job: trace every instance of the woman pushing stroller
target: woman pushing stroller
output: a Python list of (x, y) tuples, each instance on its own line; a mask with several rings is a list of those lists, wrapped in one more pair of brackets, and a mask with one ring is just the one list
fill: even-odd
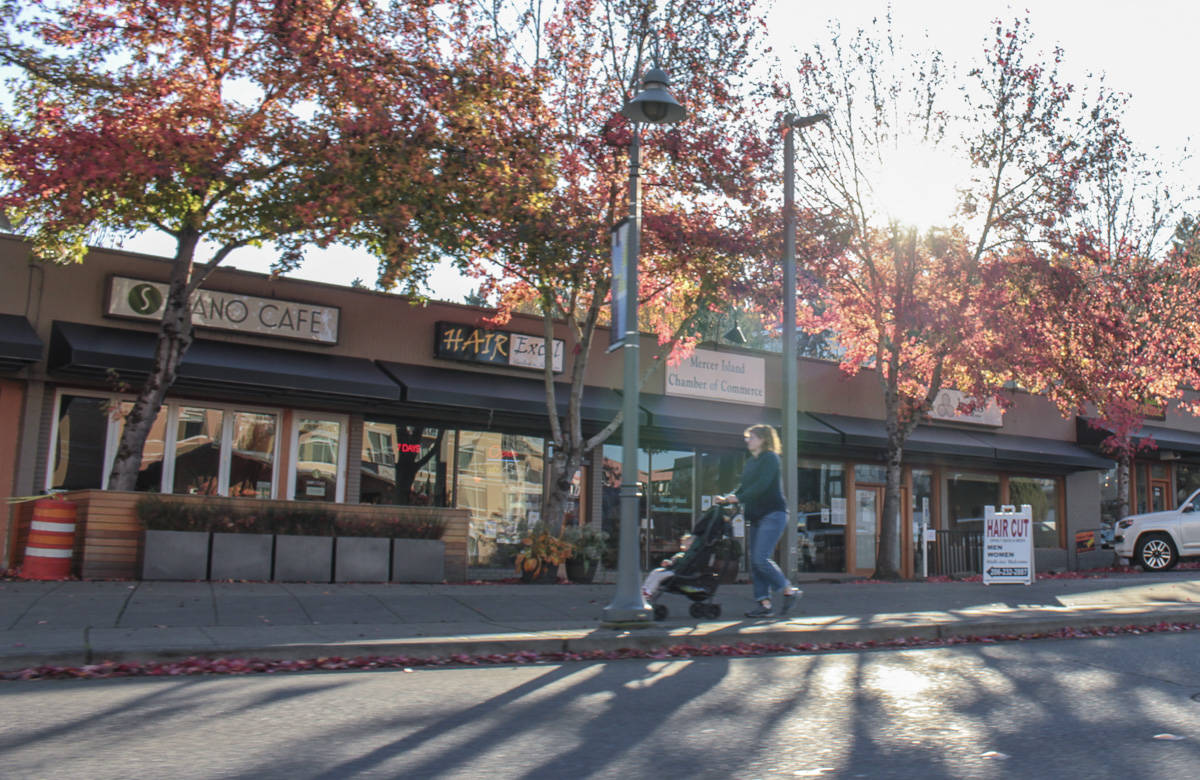
[(751, 576), (756, 607), (745, 613), (746, 617), (759, 618), (773, 616), (772, 592), (780, 595), (778, 616), (784, 616), (802, 594), (788, 580), (771, 556), (785, 530), (788, 514), (782, 490), (782, 471), (779, 453), (781, 449), (779, 438), (773, 427), (760, 423), (746, 429), (743, 436), (750, 454), (745, 464), (740, 484), (732, 493), (715, 498), (716, 503), (738, 502), (742, 505), (745, 519), (750, 524), (749, 541)]

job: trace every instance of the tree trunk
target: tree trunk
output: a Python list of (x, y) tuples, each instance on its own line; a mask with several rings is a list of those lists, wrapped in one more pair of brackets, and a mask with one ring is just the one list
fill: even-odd
[(1123, 451), (1118, 455), (1117, 478), (1117, 520), (1122, 519), (1130, 514), (1130, 473), (1131, 457), (1127, 451)]
[(900, 486), (902, 470), (902, 458), (904, 439), (903, 434), (893, 412), (888, 412), (888, 444), (886, 468), (886, 482), (875, 571), (873, 577), (882, 580), (893, 580), (901, 578), (900, 561), (900, 550), (901, 526), (900, 522), (901, 498)]
[(560, 447), (556, 445), (550, 463), (549, 483), (543, 503), (543, 521), (552, 533), (559, 534), (564, 526), (565, 509), (572, 480), (582, 461), (582, 453), (570, 451), (570, 447)]
[(109, 479), (108, 490), (133, 491), (140, 469), (144, 445), (160, 410), (167, 391), (175, 380), (179, 364), (193, 340), (191, 317), (191, 302), (188, 289), (192, 274), (194, 254), (200, 234), (190, 231), (180, 236), (176, 257), (173, 265), (152, 369), (131, 409), (124, 419), (124, 428)]

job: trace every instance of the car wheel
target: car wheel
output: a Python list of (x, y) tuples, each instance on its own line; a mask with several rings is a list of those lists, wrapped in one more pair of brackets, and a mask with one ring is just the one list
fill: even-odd
[(1166, 571), (1172, 569), (1178, 561), (1178, 555), (1169, 537), (1164, 534), (1149, 534), (1140, 538), (1135, 549), (1135, 559), (1144, 571)]

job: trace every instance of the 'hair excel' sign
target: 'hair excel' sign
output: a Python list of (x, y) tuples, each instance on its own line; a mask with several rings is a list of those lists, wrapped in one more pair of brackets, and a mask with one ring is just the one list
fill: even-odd
[[(338, 344), (340, 308), (201, 289), (196, 292), (192, 307), (192, 324), (196, 326), (331, 345)], [(161, 321), (168, 290), (168, 284), (118, 276), (112, 276), (105, 313), (110, 316)]]
[[(520, 333), (497, 330), (489, 330), (474, 326), (439, 321), (436, 326), (435, 356), (439, 358), (476, 363), (543, 370), (547, 359), (547, 349), (543, 338)], [(559, 374), (564, 370), (564, 340), (554, 338), (550, 355), (552, 371)]]

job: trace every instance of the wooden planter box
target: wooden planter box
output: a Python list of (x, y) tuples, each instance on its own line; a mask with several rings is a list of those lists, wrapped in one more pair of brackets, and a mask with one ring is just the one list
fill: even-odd
[(277, 535), (275, 539), (274, 580), (284, 582), (312, 582), (329, 583), (332, 577), (334, 538), (326, 536)]
[(336, 541), (334, 578), (336, 582), (387, 582), (389, 578), (391, 545), (388, 538), (358, 537), (338, 537)]
[(212, 548), (209, 578), (213, 580), (241, 580), (266, 581), (271, 579), (272, 552), (274, 537), (269, 534), (246, 534), (217, 532), (212, 534)]
[(421, 539), (393, 539), (392, 544), (392, 565), (391, 582), (439, 583), (445, 581), (445, 544), (441, 540)]
[(204, 580), (208, 578), (210, 536), (209, 532), (167, 531), (148, 530), (144, 532), (145, 536), (142, 575), (143, 580)]

